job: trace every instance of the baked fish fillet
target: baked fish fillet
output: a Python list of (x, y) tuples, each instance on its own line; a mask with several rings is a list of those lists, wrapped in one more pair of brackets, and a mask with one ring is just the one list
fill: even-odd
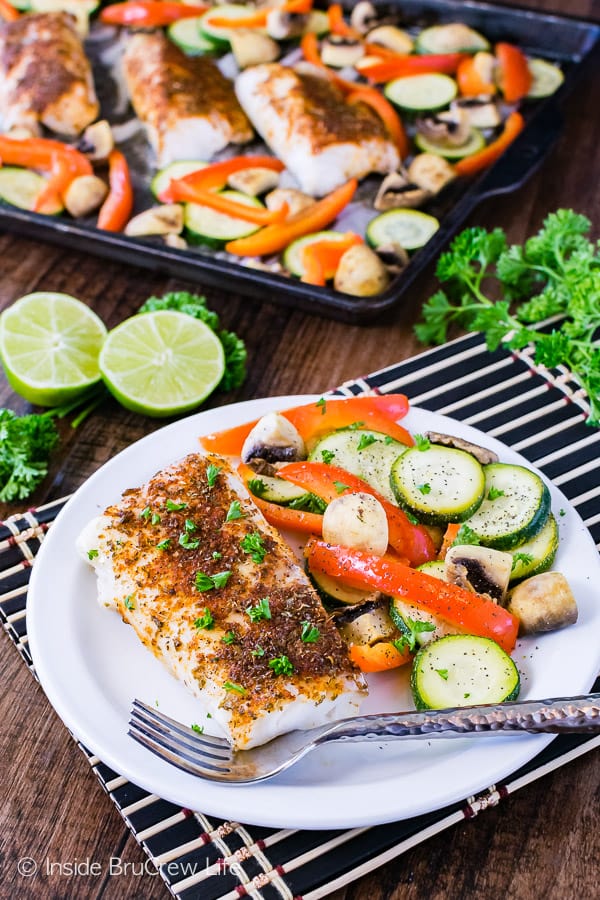
[(142, 487), (124, 492), (122, 499), (89, 524), (78, 540), (78, 549), (96, 570), (99, 603), (116, 609), (144, 643), (199, 699), (237, 748), (248, 748), (268, 741), (285, 731), (312, 727), (340, 717), (355, 714), (365, 689), (361, 674), (353, 668), (337, 632), (293, 552), (255, 506), (241, 481), (222, 457), (194, 453), (156, 475)]
[(339, 88), (326, 78), (316, 73), (300, 71), (274, 63), (257, 65), (244, 71), (236, 78), (235, 87), (239, 101), (255, 128), (278, 158), (282, 160), (299, 183), (301, 190), (313, 196), (320, 196), (328, 193), (352, 177), (361, 178), (372, 172), (385, 173), (394, 171), (399, 166), (399, 155), (380, 118), (365, 104), (348, 104)]
[(138, 118), (143, 122), (160, 167), (177, 160), (194, 159), (210, 159), (230, 143), (245, 143), (253, 137), (252, 127), (237, 101), (232, 83), (224, 77), (214, 62), (206, 57), (188, 58), (160, 31), (149, 33), (137, 33), (128, 41), (123, 60), (124, 74), (131, 101)]
[(37, 135), (42, 125), (55, 132), (66, 135), (77, 135), (98, 116), (99, 107), (94, 88), (91, 69), (77, 31), (75, 18), (66, 12), (21, 15), (17, 20), (0, 25), (0, 130), (6, 132), (15, 127), (26, 127)]

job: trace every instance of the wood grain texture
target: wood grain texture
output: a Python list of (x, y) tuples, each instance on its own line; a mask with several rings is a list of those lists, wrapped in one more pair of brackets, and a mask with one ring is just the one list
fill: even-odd
[[(144, 899), (153, 900), (169, 896), (159, 877), (142, 873), (146, 858), (92, 774), (87, 763), (4, 634), (0, 641), (2, 783), (0, 811), (0, 898)], [(591, 754), (528, 787), (467, 823), (443, 833), (334, 895), (334, 900), (402, 900), (491, 897), (525, 900), (599, 896), (596, 873), (600, 849), (600, 773), (597, 754)], [(422, 303), (436, 288), (431, 270), (420, 279), (403, 305), (367, 328), (345, 325), (212, 289), (206, 291), (210, 305), (221, 314), (223, 325), (242, 334), (249, 350), (249, 376), (244, 386), (233, 394), (212, 396), (210, 406), (265, 395), (320, 391), (417, 353), (421, 349), (411, 333)], [(591, 72), (566, 106), (564, 133), (537, 175), (518, 192), (484, 202), (472, 216), (470, 224), (501, 225), (516, 242), (538, 228), (547, 213), (561, 206), (572, 207), (592, 218), (596, 238), (600, 235), (600, 153), (600, 82)], [(5, 234), (0, 236), (0, 309), (33, 289), (63, 290), (84, 299), (112, 327), (134, 311), (150, 294), (190, 285), (159, 275)], [(47, 479), (29, 503), (33, 505), (70, 492), (119, 450), (163, 424), (130, 414), (109, 400), (76, 431), (61, 422), (61, 447)], [(600, 18), (598, 0), (528, 0), (530, 8)], [(65, 863), (76, 859), (100, 862), (103, 874), (73, 879), (44, 873), (45, 860)], [(0, 403), (23, 413), (29, 408), (0, 378)], [(26, 881), (16, 871), (16, 860), (30, 856), (43, 867), (39, 875)], [(130, 864), (128, 874), (109, 876), (107, 867), (112, 856)], [(0, 508), (0, 517), (18, 510), (13, 506)]]

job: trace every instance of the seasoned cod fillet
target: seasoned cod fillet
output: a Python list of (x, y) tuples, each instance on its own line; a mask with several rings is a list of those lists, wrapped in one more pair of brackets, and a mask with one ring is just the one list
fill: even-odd
[(162, 167), (176, 160), (195, 159), (209, 160), (230, 143), (245, 143), (253, 137), (252, 127), (237, 101), (231, 82), (224, 77), (214, 62), (206, 57), (188, 58), (160, 31), (149, 33), (137, 33), (130, 38), (123, 59), (124, 74), (132, 104), (138, 117), (145, 125), (149, 140), (157, 156), (158, 165)]
[(259, 65), (243, 71), (236, 79), (235, 88), (239, 101), (255, 128), (278, 158), (282, 160), (299, 183), (301, 190), (313, 196), (320, 196), (328, 193), (352, 177), (362, 178), (372, 172), (387, 173), (394, 171), (399, 166), (399, 155), (380, 118), (366, 104), (348, 104), (339, 88), (320, 75), (292, 69), (277, 63)]
[(66, 135), (77, 135), (98, 116), (99, 106), (95, 93), (90, 65), (85, 55), (74, 17), (64, 12), (21, 15), (16, 21), (0, 24), (0, 130), (6, 132), (15, 127), (25, 127), (37, 135), (42, 125), (55, 132)]
[(159, 473), (141, 487), (126, 491), (121, 499), (88, 525), (78, 540), (78, 550), (96, 571), (100, 604), (116, 609), (145, 645), (192, 691), (238, 749), (251, 748), (289, 730), (312, 727), (356, 712), (365, 688), (361, 674), (351, 666), (341, 639), (291, 549), (263, 517), (236, 474), (220, 456), (192, 454)]

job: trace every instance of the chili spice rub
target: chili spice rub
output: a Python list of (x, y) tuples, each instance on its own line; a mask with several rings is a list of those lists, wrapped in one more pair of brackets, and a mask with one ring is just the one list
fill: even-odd
[(88, 525), (78, 540), (78, 549), (97, 572), (99, 603), (117, 610), (142, 641), (204, 704), (207, 711), (238, 749), (248, 749), (292, 729), (313, 727), (329, 720), (355, 714), (366, 686), (348, 659), (344, 644), (294, 554), (274, 528), (267, 523), (233, 470), (223, 458), (212, 454), (192, 454), (157, 474), (141, 487), (125, 491), (121, 499)]

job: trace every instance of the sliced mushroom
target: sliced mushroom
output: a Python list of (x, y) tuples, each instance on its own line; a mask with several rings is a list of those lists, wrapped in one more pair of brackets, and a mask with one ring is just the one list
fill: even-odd
[(459, 545), (448, 548), (445, 558), (445, 565), (446, 577), (449, 582), (480, 594), (486, 594), (501, 605), (505, 599), (512, 569), (513, 559), (512, 554), (481, 546)]
[(102, 161), (108, 158), (109, 154), (114, 148), (114, 139), (111, 127), (107, 120), (99, 120), (86, 128), (77, 145), (77, 149), (93, 161)]
[(243, 265), (248, 268), (258, 271), (268, 272), (274, 274), (287, 274), (286, 270), (283, 267), (278, 261), (266, 262), (258, 258), (250, 257), (243, 260)]
[(249, 29), (232, 29), (229, 40), (235, 60), (240, 70), (261, 63), (268, 63), (276, 61), (279, 57), (280, 53), (279, 45), (271, 37)]
[(355, 68), (360, 75), (363, 68), (367, 69), (375, 64), (381, 63), (382, 61), (381, 57), (376, 55), (369, 54), (364, 56), (355, 63)]
[(369, 494), (358, 492), (338, 497), (329, 503), (323, 516), (323, 539), (327, 542), (381, 556), (386, 552), (389, 540), (389, 531), (386, 513), (381, 503), (376, 498)]
[(519, 619), (519, 634), (527, 634), (554, 630), (576, 623), (578, 615), (577, 604), (568, 582), (564, 575), (558, 572), (546, 572), (532, 577), (520, 583), (511, 593), (507, 609)]
[(435, 52), (430, 47), (429, 52), (434, 52), (438, 54), (452, 53), (480, 49), (485, 46), (489, 46), (488, 42), (480, 33), (463, 23), (451, 23), (438, 26), (434, 26), (427, 32), (433, 37), (431, 33), (435, 31)]
[(363, 45), (361, 41), (339, 35), (332, 34), (323, 40), (321, 47), (321, 56), (322, 62), (326, 65), (337, 68), (343, 68), (355, 65), (365, 54)]
[(493, 451), (455, 436), (429, 431), (424, 436), (433, 444), (437, 444), (454, 448), (469, 453), (479, 461), (483, 465), (487, 465), (493, 463), (497, 463), (499, 459), (498, 455)]
[(390, 275), (387, 269), (375, 251), (363, 244), (358, 244), (348, 249), (341, 258), (334, 280), (334, 286), (336, 290), (354, 296), (372, 296), (382, 292), (388, 287), (390, 280)]
[(166, 245), (173, 249), (186, 250), (188, 249), (188, 244), (186, 240), (179, 234), (171, 233), (164, 235), (164, 241)]
[(413, 40), (409, 34), (396, 26), (390, 25), (381, 25), (368, 32), (366, 39), (368, 43), (377, 44), (398, 54), (409, 54), (413, 51), (414, 45)]
[(354, 6), (350, 18), (350, 24), (353, 29), (362, 35), (366, 34), (370, 30), (374, 28), (378, 20), (378, 16), (377, 11), (373, 4), (367, 0), (362, 0)]
[(451, 105), (451, 109), (458, 109), (468, 116), (469, 123), (473, 127), (486, 129), (487, 128), (496, 128), (501, 122), (501, 117), (497, 106), (490, 95), (482, 95), (475, 97), (465, 97), (454, 100)]
[(417, 131), (429, 140), (443, 146), (460, 146), (468, 141), (471, 131), (471, 127), (468, 115), (458, 107), (450, 110), (421, 119), (417, 123)]
[(390, 275), (396, 276), (402, 272), (409, 262), (409, 256), (406, 250), (398, 243), (392, 243), (378, 246), (375, 252), (386, 267)]
[(261, 418), (252, 429), (244, 442), (241, 455), (243, 462), (247, 463), (251, 460), (258, 457), (271, 462), (292, 461), (306, 458), (306, 449), (303, 439), (297, 430), (285, 417), (278, 413), (269, 413)]
[(104, 181), (94, 175), (83, 175), (75, 178), (70, 184), (63, 196), (65, 207), (70, 214), (76, 218), (88, 215), (99, 208), (108, 194), (108, 188)]
[(339, 629), (344, 640), (348, 643), (365, 644), (372, 645), (380, 641), (388, 640), (397, 633), (388, 611), (388, 601), (381, 598), (353, 606), (349, 606), (339, 613), (334, 615), (334, 620)]
[(290, 188), (277, 188), (269, 193), (265, 198), (265, 204), (269, 210), (280, 210), (284, 203), (288, 205), (290, 215), (300, 212), (315, 204), (314, 198), (298, 190)]
[(418, 153), (410, 164), (407, 171), (408, 179), (414, 184), (433, 195), (438, 193), (449, 183), (457, 177), (454, 167), (443, 157), (430, 153)]
[(269, 36), (275, 40), (283, 40), (291, 38), (298, 37), (302, 35), (308, 22), (308, 15), (295, 13), (290, 13), (280, 9), (275, 8), (270, 11), (267, 16), (266, 30)]
[(393, 172), (384, 178), (377, 193), (374, 203), (374, 208), (381, 211), (397, 208), (414, 208), (420, 206), (431, 196), (430, 192), (410, 181), (405, 172)]
[(227, 182), (229, 186), (233, 189), (254, 197), (258, 196), (277, 187), (279, 183), (279, 173), (271, 169), (259, 167), (253, 167), (233, 173), (228, 177)]
[(129, 236), (143, 236), (173, 234), (180, 234), (183, 229), (184, 222), (183, 207), (179, 204), (169, 204), (155, 207), (144, 211), (131, 219), (125, 227), (125, 234)]

